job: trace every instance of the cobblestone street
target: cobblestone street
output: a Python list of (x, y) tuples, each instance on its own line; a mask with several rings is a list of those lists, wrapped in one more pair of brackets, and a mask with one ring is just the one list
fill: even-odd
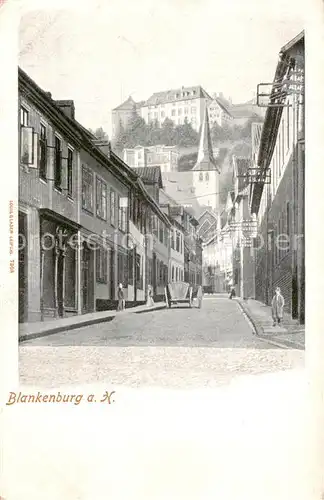
[(25, 384), (42, 384), (48, 386), (61, 384), (100, 382), (109, 381), (114, 384), (130, 386), (147, 386), (190, 387), (205, 386), (212, 387), (228, 383), (236, 376), (264, 373), (302, 367), (304, 354), (297, 350), (276, 348), (259, 339), (253, 334), (251, 326), (241, 311), (237, 302), (222, 298), (204, 298), (203, 309), (194, 308), (190, 309), (186, 306), (140, 314), (120, 313), (113, 321), (51, 335), (23, 343), (20, 348), (20, 368), (21, 382)]

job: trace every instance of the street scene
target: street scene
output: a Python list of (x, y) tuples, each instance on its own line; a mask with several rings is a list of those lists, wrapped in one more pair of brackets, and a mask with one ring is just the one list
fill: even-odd
[[(311, 467), (322, 437), (316, 434), (322, 423), (308, 420), (309, 381), (305, 366), (305, 323), (315, 328), (305, 302), (305, 127), (305, 81), (312, 79), (312, 65), (306, 61), (304, 6), (300, 0), (229, 0), (143, 0), (42, 2), (5, 0), (0, 6), (0, 14), (11, 11), (20, 28), (17, 39), (18, 64), (13, 67), (17, 93), (13, 118), (4, 128), (17, 138), (16, 155), (6, 168), (18, 173), (18, 197), (8, 189), (8, 272), (17, 287), (17, 331), (8, 331), (19, 365), (12, 382), (6, 379), (8, 392), (0, 420), (6, 430), (1, 448), (0, 498), (43, 500), (301, 500), (320, 497), (324, 467)], [(17, 369), (8, 357), (3, 368)], [(318, 296), (312, 297), (313, 307), (320, 309)], [(12, 302), (7, 294), (5, 304), (8, 314)]]
[(303, 368), (304, 354), (301, 346), (286, 346), (280, 338), (276, 342), (256, 336), (252, 324), (236, 301), (228, 299), (227, 295), (204, 297), (203, 308), (183, 306), (140, 313), (120, 313), (111, 321), (61, 332), (23, 342), (20, 349), (21, 379), (24, 383), (50, 387), (68, 383), (73, 375), (80, 384), (107, 380), (111, 383), (133, 387), (175, 387), (179, 388), (216, 387), (230, 384), (239, 376), (257, 375), (295, 369), (299, 370)]
[[(138, 79), (127, 37), (118, 35), (120, 71), (104, 90), (96, 83), (97, 105), (90, 97), (91, 89), (73, 79), (69, 51), (58, 57), (55, 50), (57, 36), (65, 39), (69, 13), (62, 11), (27, 13), (21, 21), (18, 78), (19, 118), (19, 331), (21, 380), (26, 384), (39, 378), (41, 383), (57, 383), (58, 373), (46, 373), (51, 361), (36, 351), (41, 349), (104, 348), (111, 357), (110, 372), (122, 384), (145, 384), (144, 366), (149, 366), (151, 380), (173, 385), (183, 371), (194, 370), (196, 380), (207, 386), (240, 374), (252, 374), (293, 368), (302, 362), (305, 344), (304, 139), (304, 34), (302, 23), (294, 19), (275, 41), (271, 29), (263, 40), (267, 63), (255, 52), (255, 73), (236, 75), (245, 80), (247, 90), (241, 91), (229, 69), (211, 68), (207, 63), (200, 68), (143, 83)], [(66, 42), (73, 53), (89, 27), (88, 18), (80, 11)], [(84, 47), (95, 69), (103, 66), (91, 41)], [(251, 39), (244, 41), (251, 52), (260, 26), (252, 20)], [(95, 13), (91, 11), (93, 24), (103, 35), (103, 26)], [(145, 50), (139, 42), (144, 54), (139, 66), (147, 69)], [(67, 360), (66, 373), (73, 370), (73, 358)], [(172, 50), (167, 43), (159, 52)], [(45, 51), (50, 50), (53, 56), (47, 60)], [(133, 67), (131, 75), (123, 66)], [(135, 358), (136, 374), (131, 370)], [(134, 38), (143, 36), (135, 30)], [(91, 375), (91, 370), (77, 376)]]

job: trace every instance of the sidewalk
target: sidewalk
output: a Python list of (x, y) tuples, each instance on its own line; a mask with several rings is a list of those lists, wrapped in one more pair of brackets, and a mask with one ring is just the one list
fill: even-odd
[(128, 314), (133, 313), (137, 314), (166, 308), (165, 302), (158, 302), (152, 307), (148, 307), (144, 305), (134, 307), (125, 309), (123, 312), (109, 311), (97, 312), (57, 319), (50, 319), (41, 322), (27, 323), (21, 323), (19, 326), (19, 342), (23, 342), (30, 339), (45, 336), (66, 330), (70, 330), (104, 322), (112, 321), (115, 318), (116, 314)]
[(305, 349), (305, 326), (301, 325), (288, 314), (284, 314), (282, 326), (277, 326), (273, 327), (273, 322), (271, 310), (271, 307), (253, 299), (244, 300), (240, 298), (235, 298), (253, 325), (257, 335), (279, 345), (281, 344), (285, 347), (290, 347), (298, 349)]

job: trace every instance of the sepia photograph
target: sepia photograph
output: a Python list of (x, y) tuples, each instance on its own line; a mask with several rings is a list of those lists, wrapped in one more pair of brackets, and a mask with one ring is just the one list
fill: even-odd
[[(42, 490), (48, 499), (154, 499), (158, 500), (205, 499), (306, 499), (308, 476), (304, 428), (306, 288), (305, 239), (305, 137), (308, 125), (305, 92), (308, 41), (302, 2), (288, 0), (229, 2), (203, 0), (119, 1), (96, 0), (90, 5), (23, 4), (18, 23), (16, 144), (18, 148), (18, 199), (9, 203), (9, 273), (17, 273), (18, 385), (7, 394), (6, 412), (40, 430), (38, 439), (21, 428), (19, 441), (24, 442), (19, 468), (31, 447), (35, 453), (27, 499), (36, 499)], [(21, 498), (19, 486), (10, 486), (3, 498)], [(187, 435), (194, 439), (202, 431), (204, 444), (188, 444)], [(129, 443), (149, 433), (138, 449)], [(105, 474), (115, 477), (104, 492)], [(53, 461), (57, 472), (48, 480)], [(38, 466), (43, 450), (47, 458)], [(10, 8), (6, 0), (0, 10)]]

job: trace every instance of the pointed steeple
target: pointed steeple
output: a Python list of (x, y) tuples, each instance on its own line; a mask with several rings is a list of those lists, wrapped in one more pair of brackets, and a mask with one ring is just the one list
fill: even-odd
[(196, 164), (192, 170), (215, 170), (220, 172), (213, 154), (212, 144), (211, 140), (209, 122), (207, 106), (206, 102), (203, 122), (202, 124), (198, 155)]

